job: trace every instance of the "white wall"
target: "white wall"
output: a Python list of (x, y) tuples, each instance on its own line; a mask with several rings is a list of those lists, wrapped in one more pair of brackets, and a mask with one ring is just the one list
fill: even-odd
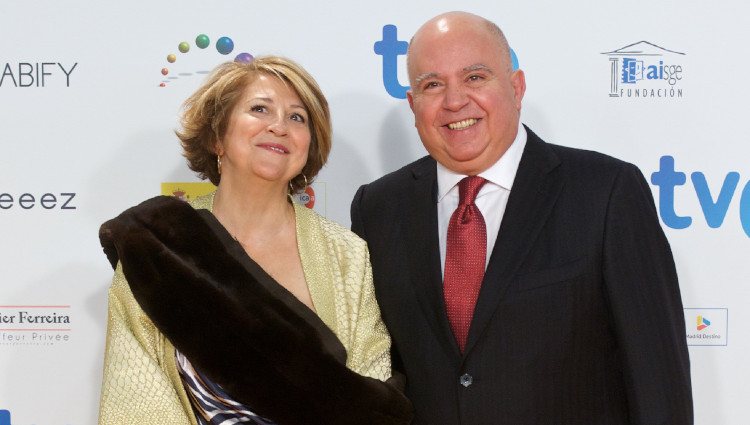
[[(197, 182), (185, 165), (173, 133), (180, 104), (203, 78), (196, 71), (208, 70), (238, 53), (281, 54), (297, 60), (316, 77), (330, 100), (334, 122), (334, 149), (316, 185), (316, 209), (348, 226), (349, 203), (357, 187), (424, 155), (406, 101), (389, 96), (383, 85), (383, 58), (372, 50), (385, 25), (396, 25), (399, 40), (407, 41), (422, 22), (441, 11), (463, 9), (488, 17), (503, 27), (526, 75), (528, 88), (522, 120), (549, 142), (601, 151), (637, 164), (649, 180), (665, 156), (673, 157), (677, 171), (685, 173), (686, 184), (674, 186), (674, 206), (664, 203), (661, 217), (677, 261), (691, 344), (722, 344), (690, 347), (697, 425), (745, 424), (750, 370), (742, 365), (750, 350), (747, 338), (750, 270), (750, 149), (746, 129), (749, 61), (745, 52), (750, 34), (747, 3), (734, 0), (708, 4), (693, 0), (678, 2), (592, 2), (383, 1), (373, 2), (216, 1), (144, 2), (139, 7), (123, 2), (41, 0), (32, 2), (8, 1), (0, 2), (0, 144), (0, 425), (9, 411), (14, 425), (94, 424), (96, 420), (106, 316), (106, 291), (112, 273), (97, 241), (98, 226), (125, 208), (159, 193), (161, 182)], [(618, 83), (620, 89), (681, 89), (682, 97), (611, 97), (611, 57), (619, 57), (618, 80), (623, 58), (682, 67), (681, 78), (673, 87), (665, 80)], [(682, 54), (661, 51), (663, 56), (603, 55), (642, 40)], [(69, 323), (17, 323), (20, 312), (69, 318)], [(229, 36), (236, 46), (231, 55), (221, 56), (212, 45), (220, 36)], [(710, 196), (700, 202), (691, 175), (703, 172)], [(710, 228), (703, 212), (719, 217), (726, 206), (728, 212), (720, 227)], [(737, 188), (716, 203), (722, 184), (731, 190), (732, 172), (739, 174)], [(690, 225), (679, 230), (668, 212), (673, 209), (677, 216), (691, 216)], [(201, 51), (193, 41), (201, 32), (211, 37), (211, 46)], [(179, 78), (159, 87), (163, 66)], [(407, 84), (403, 55), (397, 60), (400, 83)], [(652, 185), (657, 203), (672, 189)], [(648, 333), (650, 324), (633, 318), (633, 325)], [(192, 50), (181, 55), (176, 46), (188, 40)], [(699, 332), (696, 321), (698, 314), (711, 323)], [(34, 207), (29, 200), (18, 203), (22, 193), (34, 195)], [(169, 52), (179, 56), (174, 65), (165, 61)], [(37, 70), (46, 72), (43, 88)]]

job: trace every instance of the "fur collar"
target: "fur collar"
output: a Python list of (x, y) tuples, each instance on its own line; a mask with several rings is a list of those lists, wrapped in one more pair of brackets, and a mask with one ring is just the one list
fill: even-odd
[(412, 406), (401, 393), (388, 384), (356, 374), (345, 367), (345, 351), (333, 332), (310, 310), (277, 283), (246, 255), (243, 249), (208, 211), (194, 209), (184, 202), (168, 197), (156, 197), (126, 211), (116, 218), (103, 224), (100, 230), (100, 240), (110, 262), (115, 266), (119, 260), (137, 302), (159, 329), (201, 372), (220, 385), (238, 401), (248, 405), (253, 411), (280, 424), (358, 424), (408, 424), (412, 416)]

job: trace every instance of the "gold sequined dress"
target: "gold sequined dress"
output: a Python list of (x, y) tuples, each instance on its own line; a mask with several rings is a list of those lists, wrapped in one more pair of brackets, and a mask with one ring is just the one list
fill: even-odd
[[(390, 338), (384, 325), (375, 299), (369, 258), (366, 244), (347, 229), (322, 217), (313, 211), (295, 203), (297, 243), (305, 277), (317, 315), (330, 328), (346, 350), (346, 368), (359, 374), (383, 381), (391, 376), (390, 352)], [(118, 263), (109, 293), (109, 307), (103, 378), (99, 415), (99, 424), (152, 424), (167, 425), (197, 424), (190, 402), (180, 378), (175, 358), (175, 348), (139, 305), (124, 274), (122, 265)], [(195, 200), (190, 204), (196, 209), (212, 210), (213, 198), (212, 194)], [(195, 335), (198, 344), (202, 335)]]

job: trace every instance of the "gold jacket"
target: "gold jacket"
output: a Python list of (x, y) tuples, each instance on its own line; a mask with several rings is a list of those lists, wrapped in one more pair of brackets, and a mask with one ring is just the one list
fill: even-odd
[[(368, 251), (365, 242), (345, 228), (322, 217), (313, 211), (295, 203), (297, 242), (305, 277), (317, 315), (336, 335), (347, 352), (346, 367), (359, 374), (383, 381), (391, 376), (390, 351), (390, 338), (382, 321), (375, 297)], [(122, 266), (118, 263), (109, 293), (109, 306), (103, 377), (99, 414), (99, 424), (151, 424), (157, 425), (197, 424), (177, 369), (174, 347), (139, 306), (123, 273)], [(212, 210), (213, 194), (195, 199), (191, 204), (194, 208)]]

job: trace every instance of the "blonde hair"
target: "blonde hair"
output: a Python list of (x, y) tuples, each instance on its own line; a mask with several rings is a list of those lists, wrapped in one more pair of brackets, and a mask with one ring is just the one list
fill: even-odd
[(312, 182), (326, 162), (331, 148), (332, 129), (328, 103), (314, 78), (298, 64), (286, 58), (275, 56), (261, 56), (248, 63), (232, 62), (224, 63), (215, 68), (201, 87), (184, 102), (184, 108), (181, 118), (181, 129), (174, 131), (181, 142), (190, 169), (198, 173), (200, 178), (209, 180), (215, 185), (219, 185), (220, 179), (216, 158), (216, 147), (226, 133), (232, 112), (240, 99), (246, 87), (254, 82), (261, 75), (273, 76), (292, 87), (302, 102), (309, 116), (308, 124), (310, 129), (311, 141), (307, 161), (300, 175), (296, 176), (290, 183), (294, 191), (300, 190), (307, 182)]

